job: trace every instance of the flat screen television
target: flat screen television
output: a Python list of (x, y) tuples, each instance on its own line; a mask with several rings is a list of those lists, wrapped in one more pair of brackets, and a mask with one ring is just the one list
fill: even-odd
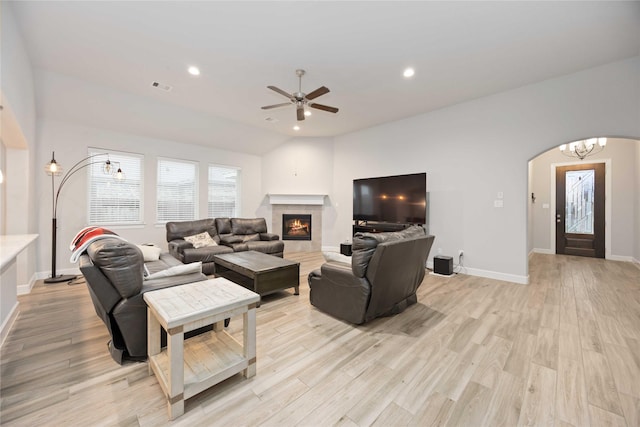
[(413, 174), (371, 178), (353, 180), (353, 220), (404, 224), (426, 224), (426, 173)]

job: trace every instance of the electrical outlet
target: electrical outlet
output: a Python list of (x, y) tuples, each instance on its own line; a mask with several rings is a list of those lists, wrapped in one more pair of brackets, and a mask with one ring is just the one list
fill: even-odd
[(463, 254), (464, 254), (462, 249), (461, 248), (458, 252), (458, 254), (459, 258), (463, 256)]

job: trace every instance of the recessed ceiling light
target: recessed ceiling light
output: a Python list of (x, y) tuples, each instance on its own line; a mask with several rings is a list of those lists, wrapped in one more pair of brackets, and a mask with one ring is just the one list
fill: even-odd
[(305, 117), (306, 115), (307, 117), (312, 115), (311, 111), (307, 110), (304, 112)]
[(200, 75), (200, 71), (198, 67), (194, 66), (190, 66), (188, 69), (188, 72), (192, 75), (196, 76)]
[(298, 125), (294, 125), (296, 126), (293, 126), (293, 130), (298, 131), (300, 130), (300, 127)]
[(403, 75), (405, 78), (409, 78), (413, 76), (414, 76), (415, 72), (416, 71), (412, 68), (406, 68), (403, 73)]

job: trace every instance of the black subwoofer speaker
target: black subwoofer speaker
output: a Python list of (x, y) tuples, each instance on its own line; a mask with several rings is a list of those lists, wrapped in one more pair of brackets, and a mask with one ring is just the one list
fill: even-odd
[(438, 256), (434, 256), (434, 273), (444, 275), (453, 275), (453, 258), (449, 256), (436, 255)]

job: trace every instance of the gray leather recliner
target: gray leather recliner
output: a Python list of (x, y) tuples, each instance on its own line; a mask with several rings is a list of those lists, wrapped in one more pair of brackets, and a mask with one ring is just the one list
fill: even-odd
[[(143, 293), (150, 291), (208, 279), (205, 275), (199, 272), (149, 280), (143, 280), (144, 265), (150, 274), (182, 264), (168, 253), (162, 253), (158, 261), (144, 263), (142, 252), (136, 245), (116, 238), (104, 238), (91, 243), (79, 260), (80, 269), (86, 280), (88, 290), (96, 312), (108, 328), (111, 338), (108, 345), (112, 358), (121, 365), (124, 359), (141, 360), (147, 358), (147, 307), (143, 299)], [(202, 332), (210, 328), (194, 331), (184, 336), (189, 337)]]
[(335, 317), (356, 324), (361, 324), (378, 317), (394, 315), (403, 311), (409, 306), (417, 302), (416, 292), (425, 275), (425, 264), (435, 237), (426, 233), (423, 227), (413, 226), (401, 231), (381, 233), (356, 233), (353, 239), (352, 247), (353, 251), (351, 265), (330, 261), (310, 273), (308, 279), (310, 290), (310, 301), (313, 306)]

